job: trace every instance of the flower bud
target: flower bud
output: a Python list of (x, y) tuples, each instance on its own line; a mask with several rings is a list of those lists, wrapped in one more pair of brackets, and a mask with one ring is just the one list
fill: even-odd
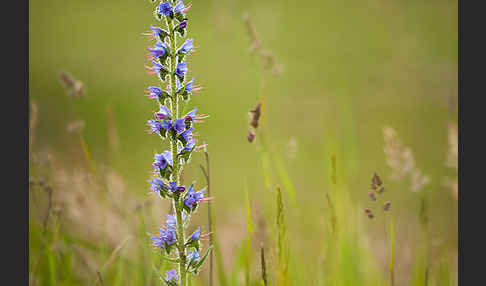
[(179, 28), (181, 29), (185, 29), (187, 26), (187, 20), (183, 20), (180, 24), (179, 22)]

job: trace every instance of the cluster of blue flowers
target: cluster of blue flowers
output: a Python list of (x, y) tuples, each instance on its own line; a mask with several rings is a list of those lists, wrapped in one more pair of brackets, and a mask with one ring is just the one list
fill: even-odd
[[(186, 13), (190, 7), (185, 5), (182, 0), (171, 0), (158, 3), (155, 8), (154, 14), (157, 21), (166, 21), (166, 29), (151, 25), (150, 30), (145, 34), (155, 43), (147, 48), (148, 52), (147, 60), (152, 64), (146, 67), (163, 83), (159, 86), (149, 86), (146, 91), (146, 96), (154, 101), (157, 105), (159, 111), (154, 112), (152, 119), (148, 120), (149, 132), (169, 141), (170, 149), (154, 155), (153, 168), (153, 178), (149, 181), (152, 191), (162, 198), (172, 198), (174, 214), (168, 215), (164, 226), (159, 227), (159, 234), (152, 236), (153, 246), (164, 250), (168, 256), (169, 261), (177, 263), (179, 267), (178, 272), (174, 269), (166, 272), (164, 280), (170, 286), (180, 285), (186, 286), (188, 272), (197, 274), (209, 251), (201, 257), (200, 253), (200, 239), (206, 235), (201, 235), (200, 226), (186, 239), (184, 232), (191, 214), (196, 211), (201, 202), (209, 199), (204, 196), (205, 189), (196, 191), (192, 183), (188, 188), (180, 184), (179, 174), (182, 168), (190, 159), (192, 153), (205, 146), (196, 146), (196, 135), (194, 131), (194, 125), (208, 116), (198, 113), (196, 108), (179, 117), (179, 100), (189, 101), (191, 94), (198, 92), (201, 88), (194, 84), (194, 78), (188, 80), (187, 75), (189, 71), (186, 59), (194, 50), (194, 39), (186, 39), (178, 49), (176, 39), (186, 37), (188, 22)], [(174, 248), (176, 257), (170, 257), (174, 252)]]

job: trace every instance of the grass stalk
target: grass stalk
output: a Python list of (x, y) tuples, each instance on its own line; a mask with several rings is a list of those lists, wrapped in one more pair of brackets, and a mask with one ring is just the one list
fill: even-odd
[(268, 285), (267, 278), (266, 268), (265, 261), (265, 257), (263, 244), (261, 244), (261, 262), (262, 278), (262, 282), (263, 286), (267, 286)]
[[(210, 165), (209, 156), (207, 151), (205, 151), (205, 155), (206, 167), (200, 166), (206, 180), (207, 186), (208, 197), (211, 197), (210, 188), (211, 190), (210, 173)], [(208, 203), (208, 223), (209, 237), (209, 241), (210, 247), (214, 246), (213, 245), (213, 235), (212, 230), (213, 228), (212, 223), (211, 204), (211, 200), (209, 200)], [(209, 286), (213, 286), (213, 251), (212, 249), (210, 250), (209, 259), (209, 268), (210, 266), (209, 275)]]

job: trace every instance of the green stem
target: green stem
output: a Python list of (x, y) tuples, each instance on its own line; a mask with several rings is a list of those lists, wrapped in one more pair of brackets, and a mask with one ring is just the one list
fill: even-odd
[[(173, 200), (173, 206), (176, 213), (177, 221), (177, 240), (178, 255), (180, 260), (179, 265), (179, 275), (181, 280), (181, 286), (186, 286), (187, 282), (186, 254), (185, 253), (185, 236), (183, 226), (182, 212), (183, 210), (183, 194), (178, 198)], [(170, 58), (171, 62), (170, 74), (171, 94), (171, 112), (174, 119), (178, 119), (178, 100), (176, 88), (176, 77), (175, 73), (176, 65), (176, 36), (173, 27), (173, 20), (167, 19), (167, 24), (170, 34), (171, 54)], [(177, 182), (178, 186), (180, 183), (180, 176), (179, 178), (180, 168), (179, 161), (177, 158), (177, 138), (173, 138), (171, 142), (171, 147), (173, 163), (173, 172), (171, 178), (172, 180)]]

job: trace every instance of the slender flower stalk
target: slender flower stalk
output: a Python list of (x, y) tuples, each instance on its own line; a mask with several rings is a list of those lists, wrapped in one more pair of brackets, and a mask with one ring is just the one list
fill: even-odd
[(183, 186), (180, 175), (185, 164), (189, 163), (192, 153), (199, 150), (202, 146), (197, 146), (194, 131), (194, 125), (208, 116), (200, 114), (196, 114), (197, 108), (181, 117), (179, 106), (180, 101), (189, 101), (192, 94), (200, 90), (199, 86), (194, 85), (194, 78), (188, 80), (186, 75), (188, 71), (186, 58), (193, 50), (193, 39), (186, 39), (181, 47), (177, 48), (177, 39), (187, 37), (188, 19), (186, 13), (190, 7), (185, 5), (182, 0), (171, 0), (169, 1), (150, 1), (156, 3), (154, 14), (156, 20), (165, 25), (165, 29), (157, 26), (150, 25), (151, 32), (146, 33), (152, 41), (156, 41), (152, 46), (146, 47), (150, 54), (147, 58), (150, 62), (146, 67), (161, 80), (160, 86), (149, 86), (146, 91), (146, 96), (154, 100), (158, 108), (151, 119), (147, 121), (150, 133), (158, 135), (161, 139), (169, 141), (169, 150), (154, 155), (154, 161), (152, 165), (154, 169), (153, 178), (149, 181), (152, 191), (160, 197), (172, 200), (174, 214), (167, 215), (166, 225), (159, 227), (159, 234), (152, 236), (153, 246), (166, 252), (162, 257), (176, 265), (178, 269), (173, 269), (160, 276), (169, 286), (181, 285), (186, 286), (189, 279), (189, 273), (197, 274), (211, 249), (207, 249), (205, 255), (200, 255), (201, 248), (200, 241), (208, 234), (201, 234), (200, 226), (187, 238), (185, 234), (185, 229), (189, 224), (190, 217), (197, 209), (201, 202), (210, 200), (204, 196), (206, 189), (196, 190), (194, 184), (187, 187)]
[[(367, 194), (373, 204), (379, 203), (383, 212), (384, 220), (384, 229), (385, 237), (387, 237), (387, 212), (389, 215), (389, 235), (390, 243), (389, 254), (390, 258), (388, 268), (390, 276), (390, 285), (393, 286), (395, 285), (394, 278), (394, 228), (393, 219), (390, 208), (391, 208), (391, 201), (385, 201), (382, 205), (383, 196), (385, 189), (384, 183), (379, 175), (375, 172), (372, 178), (371, 183), (371, 191)], [(364, 211), (370, 220), (376, 217), (371, 208), (365, 208)], [(376, 213), (377, 216), (380, 213)]]

